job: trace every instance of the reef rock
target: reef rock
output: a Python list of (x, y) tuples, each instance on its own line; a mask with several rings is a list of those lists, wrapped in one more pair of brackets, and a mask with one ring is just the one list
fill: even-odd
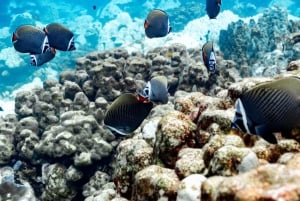
[(28, 181), (22, 180), (18, 182), (15, 181), (15, 174), (13, 168), (9, 167), (10, 166), (7, 166), (0, 168), (0, 200), (5, 200), (22, 201), (24, 200), (29, 201), (33, 201), (37, 200), (34, 194), (34, 193), (33, 189)]
[(4, 118), (1, 118), (0, 116), (0, 148), (1, 152), (0, 157), (0, 165), (4, 165), (9, 163), (10, 159), (14, 156), (16, 149), (15, 151), (14, 144), (14, 138), (16, 127), (16, 125), (17, 119), (15, 115), (11, 115)]
[(151, 165), (138, 172), (135, 176), (133, 187), (133, 191), (131, 201), (143, 201), (164, 200), (176, 200), (178, 187), (179, 183), (179, 179), (175, 173), (174, 170), (160, 167), (156, 165)]
[(231, 23), (226, 30), (221, 30), (219, 43), (220, 49), (224, 54), (224, 59), (229, 59), (235, 61), (238, 65), (238, 67), (243, 77), (254, 75), (274, 75), (283, 70), (287, 66), (288, 60), (292, 58), (292, 55), (284, 55), (281, 51), (285, 36), (289, 34), (289, 28), (288, 14), (286, 10), (280, 7), (272, 7), (263, 11), (263, 15), (256, 22), (252, 19), (247, 23), (241, 20)]
[(211, 161), (210, 160), (209, 170), (210, 174), (217, 175), (226, 176), (230, 176), (249, 171), (249, 170), (254, 169), (258, 166), (259, 162), (257, 157), (255, 153), (248, 148), (237, 147), (229, 145), (228, 146), (224, 146), (216, 151)]
[(15, 98), (15, 112), (18, 116), (20, 118), (29, 116), (33, 114), (33, 106), (37, 100), (37, 97), (33, 91), (22, 91), (18, 92)]
[(42, 200), (48, 201), (55, 200), (70, 200), (76, 196), (76, 192), (74, 188), (73, 188), (68, 184), (67, 175), (67, 171), (66, 167), (60, 164), (56, 163), (57, 164), (51, 164), (44, 168), (43, 176), (45, 180), (45, 190), (41, 196)]
[(197, 174), (204, 173), (205, 167), (206, 169), (203, 158), (203, 153), (202, 149), (190, 148), (182, 148), (178, 154), (178, 158), (175, 165), (175, 171), (179, 178), (184, 178), (192, 174)]
[(245, 145), (243, 141), (239, 136), (233, 135), (216, 135), (212, 136), (208, 143), (204, 145), (203, 149), (203, 158), (206, 165), (208, 167), (212, 158), (214, 157), (215, 152), (221, 148), (222, 147), (231, 145), (237, 147), (245, 147)]
[(98, 200), (105, 201), (128, 201), (128, 199), (124, 198), (119, 196), (115, 188), (114, 183), (110, 182), (105, 184), (104, 184), (101, 189), (96, 191), (94, 194), (86, 198), (85, 201), (94, 201)]
[(178, 192), (177, 196), (176, 201), (199, 201), (201, 197), (201, 189), (202, 181), (203, 183), (206, 179), (206, 177), (200, 174), (192, 174), (180, 181), (180, 183), (178, 187)]
[(160, 121), (158, 127), (156, 134), (156, 139), (154, 149), (155, 160), (159, 160), (163, 162), (167, 167), (174, 167), (177, 157), (179, 150), (186, 147), (195, 147), (196, 143), (196, 126), (187, 116), (182, 113), (177, 111), (173, 111), (164, 116)]
[(300, 183), (299, 185), (300, 173), (298, 168), (288, 167), (284, 165), (274, 164), (271, 164), (262, 166), (243, 174), (231, 177), (222, 177), (219, 182), (214, 184), (216, 190), (211, 190), (212, 185), (207, 185), (213, 181), (210, 181), (216, 178), (212, 177), (204, 181), (201, 190), (202, 194), (202, 200), (217, 200), (232, 201), (230, 200), (242, 201), (247, 200), (247, 201), (270, 200), (287, 200), (294, 201), (299, 200), (299, 193)]
[(152, 164), (153, 160), (153, 148), (142, 139), (128, 139), (120, 142), (119, 146), (117, 148), (116, 158), (114, 166), (113, 179), (116, 185), (117, 191), (126, 197), (130, 198), (132, 190), (132, 184), (134, 181), (134, 175), (139, 171), (148, 166)]
[(112, 145), (108, 143), (115, 139), (112, 133), (100, 127), (95, 118), (91, 115), (86, 116), (84, 111), (78, 110), (80, 111), (71, 111), (63, 113), (60, 118), (61, 120), (61, 125), (53, 126), (44, 132), (41, 140), (35, 146), (37, 153), (50, 156), (51, 157), (64, 157), (62, 156), (72, 157), (76, 165), (88, 165), (92, 164), (93, 160), (99, 161), (110, 154), (112, 150)]
[(103, 187), (109, 182), (111, 178), (110, 177), (107, 173), (99, 171), (96, 171), (94, 175), (90, 178), (89, 182), (84, 185), (83, 188), (83, 196), (86, 197), (95, 196), (100, 189), (101, 191)]

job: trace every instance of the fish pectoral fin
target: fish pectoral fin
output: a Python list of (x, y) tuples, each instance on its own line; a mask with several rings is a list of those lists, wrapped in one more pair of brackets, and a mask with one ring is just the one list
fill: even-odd
[(270, 131), (266, 125), (262, 124), (262, 125), (255, 126), (255, 131), (257, 135), (261, 137), (268, 142), (272, 144), (277, 144), (277, 139), (272, 132), (273, 131)]

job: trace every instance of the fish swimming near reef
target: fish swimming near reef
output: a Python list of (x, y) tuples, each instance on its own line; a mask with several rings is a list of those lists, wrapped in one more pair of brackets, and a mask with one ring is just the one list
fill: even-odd
[(57, 23), (52, 23), (48, 25), (43, 29), (46, 34), (48, 37), (49, 42), (50, 46), (58, 50), (65, 51), (70, 51), (75, 50), (74, 35), (69, 29), (62, 25)]
[(120, 96), (115, 100), (113, 102), (108, 109), (105, 115), (104, 124), (110, 129), (122, 135), (127, 135), (131, 133), (139, 127), (143, 121), (148, 115), (153, 107), (153, 105), (151, 102), (143, 103), (138, 100), (136, 95), (129, 93), (125, 93)]
[(167, 35), (167, 34), (171, 32), (172, 28), (171, 29), (169, 18), (166, 12), (162, 10), (158, 9), (153, 9), (148, 15), (144, 23), (144, 25), (145, 33), (148, 38), (152, 38), (163, 37)]
[(164, 76), (155, 76), (157, 77), (153, 77), (150, 81), (148, 81), (146, 86), (139, 95), (139, 100), (142, 100), (142, 103), (144, 100), (154, 102), (158, 102), (164, 104), (166, 104), (168, 101), (168, 82), (166, 77)]
[(206, 43), (202, 46), (202, 55), (203, 61), (208, 71), (209, 72), (214, 73), (216, 69), (216, 59), (213, 44), (214, 43), (210, 41)]
[(290, 133), (292, 129), (300, 127), (300, 79), (297, 77), (287, 77), (289, 78), (284, 78), (270, 82), (260, 84), (242, 94), (237, 100), (235, 105), (236, 109), (235, 116), (232, 123), (232, 127), (243, 131), (250, 134), (255, 134), (261, 137), (270, 143), (275, 144), (277, 143), (277, 138), (272, 134), (275, 132), (280, 132), (284, 134)]
[(207, 15), (208, 15), (210, 19), (215, 19), (219, 13), (220, 11), (221, 4), (221, 0), (206, 0), (206, 9)]
[(52, 48), (49, 48), (46, 52), (39, 54), (30, 54), (31, 64), (33, 66), (40, 66), (47, 62), (51, 60), (55, 57), (56, 52), (54, 48), (50, 47)]
[(44, 32), (36, 27), (31, 25), (21, 25), (13, 32), (12, 37), (12, 42), (14, 47), (16, 51), (23, 53), (40, 54), (46, 52), (50, 47), (48, 40), (48, 38)]

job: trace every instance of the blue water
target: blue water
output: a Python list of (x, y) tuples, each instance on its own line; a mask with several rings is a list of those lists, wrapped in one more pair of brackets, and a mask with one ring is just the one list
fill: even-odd
[[(113, 1), (103, 0), (70, 0), (66, 1), (58, 0), (33, 0), (29, 1), (19, 0), (1, 0), (0, 9), (0, 92), (0, 98), (4, 98), (3, 93), (9, 94), (14, 90), (24, 84), (32, 81), (35, 77), (39, 77), (42, 81), (48, 78), (56, 78), (62, 70), (75, 68), (75, 59), (85, 55), (89, 52), (97, 50), (108, 50), (123, 45), (127, 42), (134, 43), (140, 43), (143, 39), (144, 35), (142, 26), (145, 18), (149, 11), (154, 8), (159, 8), (164, 10), (169, 14), (173, 32), (181, 32), (188, 23), (193, 20), (205, 16), (205, 0), (197, 1), (191, 1), (175, 0), (171, 1), (163, 0), (117, 0)], [(33, 67), (29, 65), (29, 55), (18, 53), (12, 49), (11, 39), (11, 35), (15, 28), (23, 24), (32, 24), (42, 28), (50, 22), (58, 22), (63, 24), (73, 31), (75, 36), (77, 50), (72, 52), (64, 52), (58, 53), (52, 61), (40, 67)], [(299, 17), (300, 15), (300, 0), (263, 0), (254, 0), (250, 1), (246, 0), (227, 0), (222, 2), (221, 12), (225, 10), (229, 10), (241, 17), (249, 17), (263, 12), (265, 8), (276, 5), (286, 8), (290, 14)], [(132, 20), (127, 24), (128, 19)], [(128, 39), (124, 36), (131, 36)], [(124, 18), (126, 22), (121, 22)]]

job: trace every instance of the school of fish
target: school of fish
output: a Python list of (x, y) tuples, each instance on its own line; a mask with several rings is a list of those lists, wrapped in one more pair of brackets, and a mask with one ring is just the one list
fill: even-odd
[(48, 62), (54, 58), (57, 50), (66, 51), (71, 51), (75, 50), (74, 35), (69, 29), (60, 24), (56, 23), (51, 23), (42, 30), (32, 25), (21, 25), (13, 32), (12, 37), (12, 42), (15, 50), (21, 53), (30, 53), (30, 64), (33, 66), (40, 66)]
[[(276, 144), (277, 140), (274, 134), (276, 132), (289, 133), (292, 129), (300, 127), (300, 79), (296, 77), (289, 77), (257, 85), (239, 96), (235, 104), (235, 114), (231, 127), (249, 134), (254, 134), (259, 136), (270, 143)], [(105, 126), (115, 132), (122, 135), (127, 135), (133, 133), (141, 124), (156, 104), (167, 104), (169, 100), (168, 96), (168, 79), (164, 76), (156, 76), (147, 82), (145, 87), (138, 93), (124, 93), (114, 100), (106, 112), (104, 120)], [(45, 28), (40, 29), (32, 25), (22, 25), (16, 29), (12, 36), (12, 42), (15, 50), (21, 53), (30, 53), (31, 66), (40, 66), (48, 62), (54, 58), (57, 50), (64, 51), (71, 51), (76, 50), (74, 40), (74, 34), (69, 29), (62, 25), (57, 23), (50, 23)], [(168, 14), (164, 11), (160, 9), (155, 9), (149, 12), (144, 22), (145, 36), (151, 39), (164, 37), (168, 35), (172, 30)], [(214, 74), (217, 70), (217, 62), (213, 41), (207, 41), (202, 47), (202, 60), (209, 73)], [(221, 0), (206, 0), (206, 11), (209, 19), (216, 19), (220, 11), (221, 5)], [(97, 9), (94, 5), (92, 9)]]

